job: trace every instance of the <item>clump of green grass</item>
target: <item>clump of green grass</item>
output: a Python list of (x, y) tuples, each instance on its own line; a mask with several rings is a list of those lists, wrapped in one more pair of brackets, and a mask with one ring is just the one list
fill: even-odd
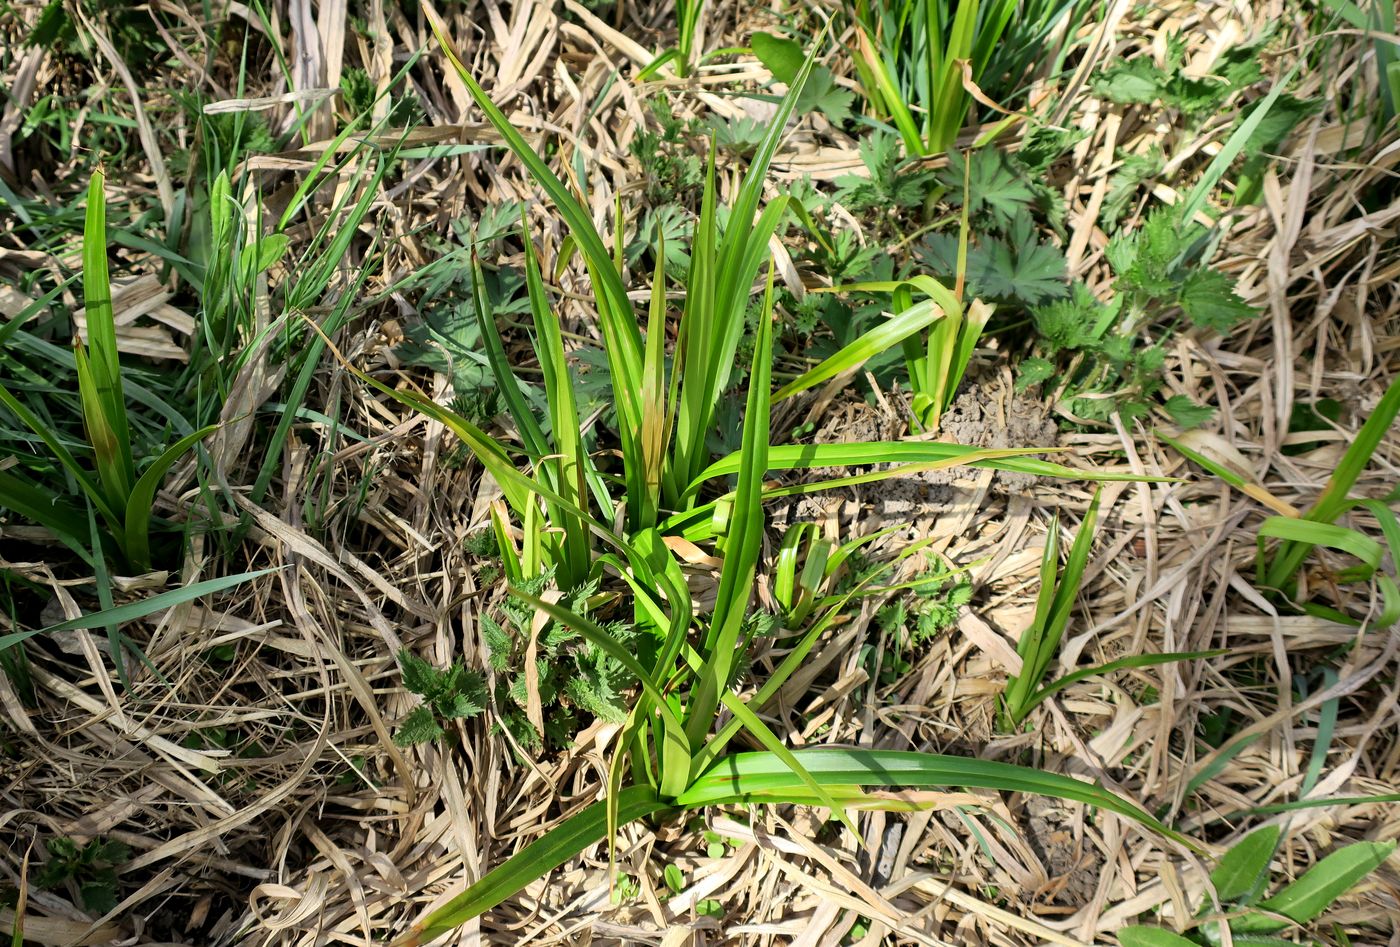
[[(720, 545), (720, 580), (714, 609), (706, 614), (693, 602), (677, 559), (668, 554), (658, 529), (644, 529), (600, 559), (629, 588), (642, 639), (631, 648), (604, 627), (560, 605), (517, 589), (514, 593), (549, 619), (573, 630), (625, 668), (641, 687), (613, 749), (606, 799), (569, 818), (418, 923), (413, 939), (440, 935), (485, 912), (625, 824), (638, 819), (674, 817), (691, 809), (727, 804), (803, 804), (824, 807), (859, 836), (850, 812), (863, 808), (918, 808), (917, 800), (867, 792), (867, 788), (903, 789), (956, 786), (1041, 793), (1100, 806), (1180, 839), (1145, 812), (1104, 789), (1060, 775), (1001, 763), (924, 753), (835, 749), (790, 751), (757, 714), (798, 668), (858, 589), (823, 608), (806, 628), (784, 640), (784, 660), (745, 698), (736, 691), (753, 639), (747, 617), (765, 529), (762, 483), (771, 461), (769, 443), (772, 270), (753, 360), (727, 533)], [(765, 749), (755, 752), (727, 752), (740, 732)]]
[[(611, 251), (589, 214), (453, 56), (452, 62), (487, 117), (553, 202), (585, 264), (595, 290), (603, 352), (621, 464), (620, 473), (602, 468), (583, 442), (579, 394), (567, 366), (561, 329), (530, 240), (525, 240), (525, 281), (543, 391), (534, 396), (507, 356), (479, 262), (474, 265), (472, 286), (482, 347), (506, 412), (514, 423), (532, 473), (522, 474), (515, 465), (516, 447), (491, 436), (469, 420), (417, 394), (396, 390), (361, 374), (367, 383), (447, 425), (497, 480), (524, 539), (518, 551), (501, 546), (507, 575), (529, 578), (551, 568), (563, 589), (572, 589), (594, 575), (599, 549), (614, 544), (615, 523), (626, 537), (654, 528), (701, 541), (728, 531), (729, 498), (708, 499), (701, 491), (737, 473), (738, 453), (713, 461), (711, 446), (722, 413), (732, 409), (730, 389), (739, 372), (737, 361), (751, 316), (750, 291), (773, 235), (793, 203), (783, 196), (760, 209), (764, 177), (813, 61), (809, 59), (791, 85), (726, 214), (718, 207), (713, 146), (687, 270), (686, 292), (673, 354), (667, 359), (666, 248), (660, 241), (646, 314), (636, 312), (626, 289), (623, 240), (614, 238)], [(786, 399), (824, 382), (937, 323), (938, 360), (960, 378), (971, 352), (961, 303), (934, 280), (924, 277), (908, 281), (931, 299), (915, 302), (896, 285), (897, 312), (777, 390), (773, 400)], [(941, 466), (968, 463), (1056, 475), (1075, 475), (1059, 466), (1019, 456), (1033, 451), (984, 451), (956, 445), (919, 442), (898, 444), (791, 445), (768, 452), (771, 470), (898, 462)], [(769, 496), (819, 489), (819, 484), (769, 490)], [(859, 475), (865, 481), (892, 475), (891, 470)], [(504, 537), (509, 526), (496, 511), (496, 529)]]
[(983, 84), (983, 92), (1010, 110), (1018, 107), (1013, 97), (1029, 74), (1042, 65), (1055, 69), (1067, 50), (1063, 43), (1053, 47), (1048, 41), (1057, 28), (1082, 17), (1090, 5), (1074, 0), (1043, 0), (1024, 4), (1013, 0), (904, 0), (898, 3), (872, 3), (867, 0), (848, 0), (844, 7), (856, 27), (859, 47), (854, 58), (861, 84), (874, 117), (894, 123), (909, 155), (937, 156), (951, 149), (974, 104), (965, 80)]
[(1396, 842), (1359, 842), (1341, 847), (1314, 864), (1305, 874), (1266, 897), (1273, 873), (1269, 865), (1277, 849), (1281, 834), (1280, 826), (1270, 825), (1248, 834), (1223, 854), (1210, 876), (1210, 893), (1180, 934), (1163, 927), (1129, 926), (1117, 935), (1124, 947), (1198, 947), (1219, 943), (1226, 928), (1235, 943), (1291, 943), (1280, 936), (1291, 928), (1311, 923), (1387, 860), (1396, 847)]
[(1079, 595), (1092, 544), (1098, 516), (1100, 494), (1096, 493), (1072, 543), (1063, 570), (1059, 569), (1060, 545), (1058, 519), (1052, 520), (1042, 559), (1033, 621), (1017, 641), (1017, 653), (1023, 661), (1021, 673), (1009, 677), (1002, 698), (1002, 728), (1009, 731), (1021, 726), (1032, 710), (1047, 698), (1080, 680), (1127, 668), (1137, 668), (1213, 656), (1221, 652), (1181, 652), (1135, 655), (1072, 672), (1052, 681), (1050, 675)]
[[(1351, 441), (1323, 490), (1306, 513), (1300, 513), (1226, 465), (1188, 447), (1182, 440), (1158, 434), (1186, 457), (1240, 491), (1287, 513), (1266, 518), (1257, 533), (1256, 585), (1278, 603), (1347, 624), (1357, 625), (1358, 619), (1311, 597), (1317, 585), (1299, 581), (1305, 564), (1318, 547), (1334, 550), (1354, 559), (1356, 563), (1325, 575), (1321, 587), (1373, 583), (1380, 594), (1380, 607), (1369, 619), (1378, 627), (1388, 627), (1400, 619), (1400, 587), (1383, 563), (1388, 550), (1392, 563), (1400, 560), (1400, 521), (1392, 507), (1400, 494), (1396, 489), (1384, 498), (1355, 498), (1350, 493), (1400, 415), (1400, 380), (1391, 383)], [(1384, 542), (1340, 521), (1358, 513), (1373, 519)]]
[[(108, 555), (123, 566), (141, 572), (151, 569), (155, 494), (168, 470), (216, 427), (206, 425), (167, 445), (148, 463), (138, 464), (120, 358), (108, 275), (104, 177), (100, 170), (93, 175), (88, 191), (83, 246), (83, 281), (86, 306), (87, 342), (75, 338), (72, 352), (86, 441), (73, 450), (61, 429), (28, 406), (7, 387), (0, 383), (0, 403), (41, 441), (58, 467), (49, 483), (16, 472), (0, 471), (0, 504), (51, 530), (61, 540), (86, 558), (91, 535), (87, 511), (94, 510), (105, 530), (97, 555)], [(7, 337), (18, 330), (23, 320), (15, 319), (0, 334)], [(59, 485), (66, 476), (76, 487), (76, 497)]]

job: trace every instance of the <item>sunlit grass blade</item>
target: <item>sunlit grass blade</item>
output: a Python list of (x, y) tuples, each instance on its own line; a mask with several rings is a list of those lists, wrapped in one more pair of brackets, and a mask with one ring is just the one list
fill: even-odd
[[(923, 464), (949, 461), (973, 466), (1041, 476), (1104, 482), (1172, 482), (1172, 478), (1140, 477), (1136, 475), (1080, 470), (1019, 454), (1046, 453), (1053, 449), (1017, 448), (997, 452), (1006, 455), (994, 460), (978, 459), (984, 448), (933, 441), (908, 440), (885, 442), (860, 442), (771, 446), (768, 451), (768, 472), (826, 467), (845, 467), (878, 464)], [(716, 461), (703, 470), (688, 490), (696, 492), (707, 480), (734, 475), (739, 472), (741, 453), (734, 453)]]
[[(1400, 378), (1391, 383), (1376, 406), (1351, 441), (1315, 504), (1305, 515), (1305, 519), (1316, 522), (1333, 524), (1348, 508), (1350, 492), (1400, 415)], [(1261, 581), (1269, 588), (1286, 589), (1312, 549), (1307, 540), (1284, 543), (1273, 556)]]
[[(1354, 570), (1346, 570), (1338, 576), (1344, 581), (1353, 581), (1369, 577), (1379, 566), (1385, 551), (1380, 543), (1357, 531), (1330, 523), (1284, 517), (1270, 517), (1260, 525), (1258, 535), (1262, 548), (1263, 540), (1270, 537), (1282, 539), (1310, 551), (1318, 545), (1347, 553), (1363, 563)], [(1286, 592), (1282, 585), (1274, 585), (1271, 580), (1276, 578), (1286, 582), (1293, 575), (1280, 569), (1276, 572), (1272, 570), (1261, 578), (1262, 585)]]
[(728, 532), (723, 545), (724, 561), (714, 610), (701, 651), (707, 660), (688, 709), (687, 734), (694, 749), (701, 746), (710, 729), (722, 694), (732, 682), (742, 624), (747, 614), (764, 533), (764, 515), (760, 493), (768, 465), (773, 295), (774, 270), (770, 263), (767, 286), (760, 314), (749, 381), (736, 493)]
[(1319, 916), (1339, 897), (1384, 863), (1395, 849), (1396, 841), (1358, 842), (1344, 847), (1330, 854), (1315, 864), (1302, 876), (1277, 893), (1259, 902), (1259, 911), (1231, 921), (1231, 932), (1240, 934), (1265, 933), (1283, 930), (1293, 924), (1306, 924)]
[(945, 312), (951, 311), (960, 316), (962, 307), (948, 310), (931, 301), (925, 301), (900, 312), (873, 328), (774, 393), (774, 400), (779, 401), (815, 386), (843, 372), (854, 368), (912, 336), (945, 316)]
[[(796, 751), (796, 756), (808, 772), (828, 786), (915, 788), (949, 787), (1027, 793), (1085, 803), (1123, 816), (1175, 841), (1194, 847), (1189, 840), (1159, 822), (1144, 810), (1100, 786), (1057, 774), (1000, 762), (916, 752), (822, 748)], [(676, 802), (686, 807), (733, 803), (782, 802), (785, 794), (803, 786), (784, 761), (765, 751), (730, 755), (713, 764)]]
[(0, 635), (0, 652), (35, 636), (79, 629), (90, 629), (121, 625), (205, 596), (221, 592), (278, 570), (274, 568), (254, 571), (205, 580), (156, 594), (147, 598), (84, 615), (35, 630)]
[[(564, 352), (562, 330), (556, 313), (550, 305), (531, 240), (525, 241), (526, 282), (536, 334), (536, 346), (544, 382), (553, 440), (553, 457), (545, 463), (556, 465), (557, 474), (552, 481), (555, 489), (568, 504), (579, 509), (588, 509), (588, 479), (597, 474), (582, 442), (582, 425)], [(563, 532), (556, 542), (561, 551), (558, 578), (566, 588), (582, 583), (591, 570), (593, 545), (586, 521), (562, 508), (551, 512)]]
[(641, 494), (637, 525), (644, 529), (655, 526), (661, 503), (661, 491), (666, 444), (670, 434), (670, 420), (666, 396), (665, 363), (665, 323), (666, 311), (665, 288), (665, 241), (663, 232), (658, 241), (645, 343), (642, 389), (642, 417), (640, 433), (640, 448), (641, 470), (632, 475), (640, 477), (641, 484), (631, 488)]
[[(762, 680), (757, 691), (749, 700), (749, 705), (760, 710), (772, 699), (800, 667), (820, 638), (836, 624), (848, 603), (858, 597), (882, 575), (894, 568), (900, 562), (930, 545), (933, 540), (926, 538), (912, 543), (889, 560), (872, 569), (856, 584), (827, 605), (823, 614), (800, 635), (795, 642), (787, 643), (786, 653), (775, 669)], [(732, 719), (721, 727), (696, 756), (697, 769), (708, 770), (722, 754), (729, 741), (740, 731), (741, 725), (737, 719)]]
[(1172, 652), (1129, 656), (1070, 673), (1041, 688), (1028, 698), (1021, 707), (1020, 719), (1046, 699), (1079, 681), (1108, 674), (1119, 670), (1140, 668), (1213, 657), (1229, 652), (1223, 650), (1208, 650), (1188, 652)]
[(1298, 516), (1299, 512), (1260, 485), (1249, 480), (1240, 472), (1193, 449), (1180, 440), (1157, 431), (1156, 436), (1170, 445), (1185, 457), (1240, 491), (1285, 516)]
[[(599, 801), (564, 821), (514, 855), (459, 895), (421, 920), (416, 927), (410, 943), (417, 943), (451, 931), (496, 906), (534, 881), (559, 867), (591, 846), (603, 840), (608, 831), (607, 802)], [(621, 825), (675, 808), (658, 797), (653, 790), (645, 786), (628, 786), (616, 794), (616, 821)]]
[(1092, 543), (1101, 495), (1096, 492), (1072, 545), (1063, 571), (1057, 579), (1059, 548), (1058, 520), (1053, 521), (1046, 540), (1040, 575), (1040, 584), (1033, 621), (1018, 640), (1017, 653), (1023, 660), (1022, 673), (1009, 677), (1003, 699), (1010, 725), (1020, 725), (1037, 701), (1033, 701), (1033, 693), (1041, 687), (1056, 655), (1078, 596)]

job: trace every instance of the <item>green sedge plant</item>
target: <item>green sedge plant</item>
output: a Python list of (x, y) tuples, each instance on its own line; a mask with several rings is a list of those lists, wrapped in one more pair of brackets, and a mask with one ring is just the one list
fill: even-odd
[(676, 0), (674, 6), (676, 14), (678, 34), (676, 46), (666, 49), (641, 71), (638, 79), (645, 80), (657, 74), (662, 67), (673, 63), (676, 76), (683, 78), (689, 77), (697, 66), (695, 43), (704, 7), (704, 0)]
[[(1380, 607), (1370, 620), (1378, 627), (1388, 627), (1400, 619), (1400, 589), (1395, 576), (1384, 569), (1387, 550), (1392, 563), (1400, 562), (1400, 519), (1393, 508), (1400, 499), (1400, 487), (1383, 498), (1356, 498), (1350, 493), (1400, 415), (1400, 381), (1393, 381), (1354, 436), (1317, 499), (1307, 511), (1301, 513), (1225, 464), (1191, 448), (1181, 439), (1159, 434), (1181, 454), (1235, 488), (1281, 512), (1262, 521), (1257, 534), (1256, 586), (1276, 600), (1316, 615), (1347, 624), (1356, 624), (1358, 620), (1331, 606), (1310, 600), (1298, 576), (1318, 546), (1336, 551), (1356, 561), (1352, 565), (1331, 572), (1320, 584), (1324, 586), (1374, 583), (1380, 594)], [(1367, 515), (1375, 522), (1381, 540), (1341, 521), (1355, 514)]]
[(1063, 570), (1059, 568), (1061, 549), (1058, 518), (1051, 521), (1039, 573), (1039, 587), (1032, 624), (1021, 634), (1016, 651), (1022, 662), (1021, 672), (1009, 677), (1002, 699), (1002, 729), (1009, 731), (1020, 727), (1034, 708), (1061, 690), (1084, 679), (1128, 668), (1137, 668), (1213, 656), (1221, 652), (1210, 651), (1133, 655), (1070, 673), (1052, 681), (1049, 677), (1079, 594), (1088, 562), (1097, 521), (1101, 494), (1096, 492), (1068, 552)]
[[(748, 322), (751, 289), (768, 254), (767, 245), (792, 203), (784, 195), (760, 209), (765, 175), (813, 62), (810, 56), (793, 80), (728, 209), (718, 207), (714, 146), (710, 152), (674, 350), (668, 360), (664, 245), (653, 255), (657, 263), (646, 314), (638, 313), (629, 297), (620, 235), (609, 246), (584, 207), (485, 94), (438, 31), (442, 47), (487, 118), (551, 200), (567, 225), (593, 285), (616, 422), (622, 476), (598, 470), (582, 443), (579, 411), (565, 364), (562, 334), (532, 247), (526, 238), (525, 276), (544, 385), (547, 417), (537, 417), (508, 359), (486, 294), (473, 290), (483, 347), (532, 474), (523, 474), (514, 467), (517, 449), (485, 433), (464, 417), (418, 394), (372, 385), (447, 425), (497, 480), (523, 537), (519, 555), (504, 555), (508, 576), (516, 559), (525, 578), (552, 567), (562, 587), (571, 587), (592, 573), (600, 544), (616, 531), (628, 537), (653, 528), (699, 541), (725, 532), (732, 502), (724, 496), (712, 500), (702, 491), (708, 483), (738, 474), (738, 452), (714, 462), (709, 442), (730, 389)], [(944, 466), (967, 463), (1060, 476), (1079, 476), (1067, 468), (1022, 456), (1028, 451), (985, 451), (957, 445), (914, 442), (779, 446), (767, 452), (772, 470), (899, 463)], [(933, 280), (914, 281), (930, 298), (904, 307), (780, 389), (773, 399), (786, 399), (833, 378), (942, 320), (961, 321), (962, 309), (955, 296)], [(499, 535), (509, 537), (510, 525), (498, 514), (493, 521)], [(815, 484), (770, 490), (768, 495), (817, 489)], [(865, 480), (891, 476), (888, 469), (858, 477)], [(474, 287), (485, 285), (478, 267)]]
[[(1176, 840), (1186, 841), (1140, 808), (1097, 785), (1012, 764), (918, 752), (841, 749), (790, 750), (758, 715), (837, 621), (860, 586), (814, 612), (814, 621), (782, 642), (787, 651), (778, 666), (760, 682), (743, 680), (755, 636), (748, 616), (766, 528), (763, 481), (772, 464), (770, 453), (772, 272), (771, 268), (751, 369), (727, 533), (719, 545), (720, 581), (713, 610), (704, 614), (692, 598), (679, 565), (656, 528), (643, 529), (599, 558), (627, 585), (639, 625), (650, 632), (629, 647), (602, 626), (555, 603), (515, 589), (545, 617), (570, 628), (625, 667), (641, 688), (612, 748), (605, 797), (568, 818), (417, 923), (412, 941), (441, 935), (486, 912), (631, 821), (672, 819), (687, 811), (721, 805), (796, 804), (823, 807), (859, 836), (851, 812), (867, 809), (914, 810), (924, 805), (915, 789), (956, 787), (1044, 794), (1091, 805), (1124, 816)], [(730, 746), (742, 735), (753, 750), (734, 752)]]
[(902, 0), (894, 3), (848, 0), (847, 9), (855, 27), (858, 46), (854, 58), (858, 76), (874, 117), (891, 122), (900, 135), (910, 156), (937, 156), (949, 151), (966, 121), (974, 99), (968, 85), (986, 83), (985, 90), (995, 100), (1010, 96), (1038, 63), (1058, 64), (1066, 48), (1048, 49), (1048, 38), (1068, 18), (1080, 18), (1088, 6), (1078, 0)]
[(1280, 842), (1281, 828), (1271, 824), (1251, 832), (1225, 852), (1210, 875), (1210, 897), (1206, 898), (1181, 934), (1163, 927), (1129, 926), (1118, 933), (1122, 947), (1202, 947), (1223, 942), (1222, 926), (1236, 944), (1293, 944), (1281, 936), (1291, 929), (1312, 922), (1386, 861), (1397, 846), (1395, 842), (1359, 842), (1343, 846), (1317, 862), (1300, 877), (1266, 897), (1271, 876), (1270, 863)]
[[(143, 464), (135, 446), (119, 352), (108, 269), (104, 174), (95, 170), (88, 188), (82, 254), (87, 340), (75, 336), (72, 352), (86, 443), (74, 444), (57, 426), (0, 383), (0, 404), (38, 437), (76, 490), (76, 495), (62, 495), (50, 484), (14, 470), (0, 470), (0, 505), (46, 528), (71, 548), (81, 552), (89, 545), (88, 507), (95, 511), (104, 529), (101, 542), (105, 555), (136, 572), (146, 572), (153, 566), (151, 538), (156, 528), (153, 511), (156, 494), (168, 470), (217, 427), (212, 425), (193, 430), (161, 449), (154, 458)], [(21, 320), (11, 321), (0, 334), (7, 337), (20, 326)]]

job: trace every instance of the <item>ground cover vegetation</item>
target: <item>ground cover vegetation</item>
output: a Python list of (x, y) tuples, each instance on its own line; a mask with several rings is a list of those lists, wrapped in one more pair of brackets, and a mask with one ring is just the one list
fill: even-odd
[(1396, 864), (1398, 455), (1395, 12), (1370, 2), (1145, 5), (985, 0), (754, 7), (722, 2), (263, 2), (226, 8), (54, 1), (1, 7), (0, 225), (0, 931), (14, 944), (563, 941), (646, 943), (1370, 944), (1394, 940), (1400, 909)]

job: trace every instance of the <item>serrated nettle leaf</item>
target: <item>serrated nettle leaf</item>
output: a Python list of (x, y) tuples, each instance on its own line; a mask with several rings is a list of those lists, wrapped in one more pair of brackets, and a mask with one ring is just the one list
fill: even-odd
[(427, 661), (406, 648), (400, 651), (397, 657), (400, 665), (403, 683), (406, 689), (421, 696), (428, 697), (436, 694), (439, 688), (440, 672)]
[(1182, 309), (1194, 325), (1226, 334), (1237, 325), (1256, 316), (1258, 312), (1234, 292), (1234, 281), (1224, 274), (1212, 269), (1203, 268), (1191, 271), (1183, 281), (1180, 291), (1180, 302)]
[(419, 704), (400, 723), (393, 736), (394, 744), (404, 747), (435, 741), (444, 735), (445, 731), (438, 722), (428, 704)]

